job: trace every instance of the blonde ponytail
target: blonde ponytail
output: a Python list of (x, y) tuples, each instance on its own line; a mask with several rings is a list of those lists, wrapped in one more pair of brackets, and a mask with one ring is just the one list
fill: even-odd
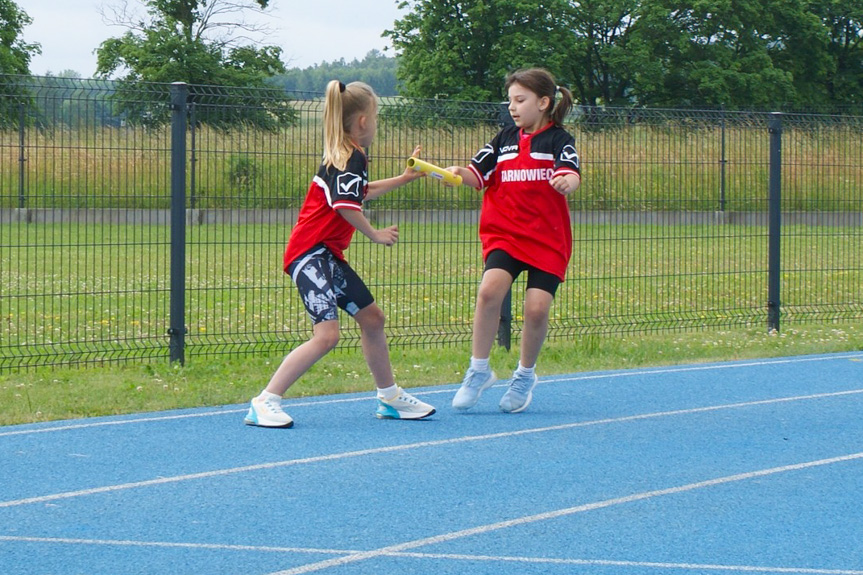
[(334, 167), (339, 170), (344, 170), (351, 155), (356, 146), (349, 132), (351, 124), (356, 116), (362, 113), (373, 113), (376, 96), (372, 88), (363, 82), (353, 82), (346, 85), (337, 80), (331, 80), (326, 87), (323, 116), (324, 130), (324, 152), (323, 161), (325, 165)]

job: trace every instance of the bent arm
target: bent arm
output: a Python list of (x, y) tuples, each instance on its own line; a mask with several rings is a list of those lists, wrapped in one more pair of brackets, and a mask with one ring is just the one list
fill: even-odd
[(362, 211), (351, 209), (338, 209), (337, 213), (341, 216), (357, 230), (367, 237), (373, 242), (390, 246), (396, 243), (398, 236), (398, 231), (397, 226), (392, 226), (378, 230), (374, 228), (365, 216)]

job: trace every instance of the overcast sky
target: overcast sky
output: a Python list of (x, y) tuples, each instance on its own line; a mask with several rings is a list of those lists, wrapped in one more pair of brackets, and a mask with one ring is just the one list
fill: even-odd
[[(388, 44), (388, 39), (380, 37), (383, 31), (392, 28), (393, 22), (403, 16), (395, 0), (271, 0), (267, 12), (271, 17), (262, 19), (274, 32), (261, 43), (282, 47), (283, 60), (289, 68), (298, 67), (303, 68), (326, 61), (362, 59), (371, 49), (383, 50)], [(74, 70), (86, 78), (93, 77), (96, 69), (95, 49), (107, 38), (122, 36), (126, 29), (104, 23), (100, 11), (101, 6), (120, 6), (124, 0), (14, 0), (34, 21), (23, 31), (24, 40), (41, 44), (42, 54), (33, 57), (29, 68), (34, 75)], [(139, 6), (141, 0), (127, 0), (130, 5)], [(391, 50), (385, 54), (394, 55)]]

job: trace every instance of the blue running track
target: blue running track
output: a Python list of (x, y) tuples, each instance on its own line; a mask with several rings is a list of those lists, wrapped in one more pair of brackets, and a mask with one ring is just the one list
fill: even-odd
[(489, 388), (473, 410), (458, 413), (449, 407), (456, 385), (410, 390), (439, 409), (436, 415), (423, 421), (380, 421), (372, 393), (285, 401), (285, 408), (297, 422), (293, 429), (279, 430), (243, 426), (244, 405), (0, 428), (0, 575), (129, 575), (450, 574), (584, 574), (588, 575), (783, 574), (863, 575), (863, 352), (541, 377), (527, 412), (504, 415), (497, 406), (503, 387)]

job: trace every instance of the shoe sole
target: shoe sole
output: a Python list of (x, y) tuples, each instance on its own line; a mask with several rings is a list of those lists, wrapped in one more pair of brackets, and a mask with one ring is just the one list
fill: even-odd
[(435, 408), (430, 411), (422, 414), (418, 413), (404, 413), (396, 411), (395, 415), (386, 413), (376, 412), (376, 417), (379, 419), (388, 419), (397, 420), (401, 419), (410, 420), (419, 420), (430, 416), (436, 413)]
[(295, 421), (291, 420), (285, 424), (269, 425), (260, 423), (253, 420), (248, 418), (244, 418), (244, 424), (250, 426), (260, 427), (267, 428), (274, 428), (285, 429), (293, 427)]
[(460, 406), (456, 406), (454, 402), (452, 406), (454, 409), (461, 410), (465, 410), (470, 409), (478, 403), (481, 396), (483, 392), (492, 386), (498, 380), (494, 377), (492, 377), (489, 382), (481, 386), (474, 401), (471, 405)]

